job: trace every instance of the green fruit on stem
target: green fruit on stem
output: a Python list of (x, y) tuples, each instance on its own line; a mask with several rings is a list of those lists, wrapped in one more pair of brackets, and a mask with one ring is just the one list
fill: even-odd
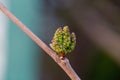
[(52, 49), (56, 52), (58, 56), (62, 59), (64, 58), (66, 54), (71, 52), (71, 50), (72, 52), (75, 47), (76, 42), (76, 38), (75, 33), (72, 32), (71, 34), (68, 26), (64, 26), (63, 29), (61, 27), (57, 29), (52, 40), (50, 45)]

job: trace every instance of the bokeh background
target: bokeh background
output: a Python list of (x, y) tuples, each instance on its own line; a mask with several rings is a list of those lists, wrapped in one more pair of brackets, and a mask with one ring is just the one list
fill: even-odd
[[(69, 58), (69, 59), (73, 68), (82, 79), (83, 80), (120, 80), (120, 1), (118, 0), (0, 0), (14, 15), (18, 18), (30, 29), (42, 40), (48, 45), (50, 43), (54, 33), (57, 28), (63, 26), (68, 25), (71, 31), (76, 33), (77, 38), (77, 42), (75, 50), (70, 54), (66, 56)], [(48, 55), (39, 47), (24, 33), (11, 21), (0, 11), (0, 80), (70, 80), (70, 79), (66, 74)]]

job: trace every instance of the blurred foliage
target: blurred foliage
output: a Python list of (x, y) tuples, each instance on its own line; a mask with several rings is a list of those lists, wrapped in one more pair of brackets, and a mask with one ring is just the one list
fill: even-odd
[[(75, 50), (69, 55), (66, 56), (70, 59), (71, 64), (75, 70), (82, 79), (83, 80), (120, 80), (120, 68), (119, 66), (113, 59), (106, 50), (103, 50), (103, 48), (94, 42), (87, 36), (85, 31), (82, 30), (82, 25), (78, 25), (76, 21), (77, 21), (74, 17), (70, 12), (70, 9), (77, 9), (73, 7), (76, 7), (77, 5), (78, 11), (83, 7), (81, 6), (85, 7), (86, 9), (86, 4), (88, 8), (89, 6), (93, 8), (97, 11), (98, 11), (101, 16), (110, 24), (114, 26), (110, 26), (109, 28), (120, 34), (120, 1), (118, 0), (65, 0), (67, 1), (59, 0), (44, 0), (44, 6), (45, 6), (44, 10), (45, 16), (48, 16), (44, 19), (49, 23), (44, 25), (46, 26), (48, 26), (52, 24), (55, 24), (56, 27), (52, 27), (50, 26), (51, 29), (54, 30), (60, 26), (57, 25), (68, 25), (73, 32), (75, 32), (77, 39), (77, 44)], [(44, 55), (43, 63), (42, 80), (70, 80), (66, 74), (55, 64), (54, 63), (48, 56)], [(46, 41), (49, 42), (51, 41), (49, 39), (47, 40), (48, 37), (46, 37)], [(47, 29), (49, 27), (46, 27), (46, 28)], [(50, 14), (45, 14), (48, 13)], [(80, 16), (82, 17), (81, 14)], [(84, 8), (83, 9), (84, 12)], [(91, 18), (90, 20), (92, 20)], [(87, 25), (87, 22), (86, 23)]]

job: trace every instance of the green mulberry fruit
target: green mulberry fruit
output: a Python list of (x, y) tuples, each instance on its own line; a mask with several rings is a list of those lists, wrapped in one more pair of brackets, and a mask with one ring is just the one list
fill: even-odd
[(70, 33), (69, 28), (68, 26), (64, 26), (63, 29), (61, 27), (57, 29), (52, 40), (50, 45), (51, 47), (57, 54), (61, 59), (65, 59), (64, 58), (66, 54), (71, 52), (71, 50), (72, 52), (75, 47), (76, 42), (76, 38), (75, 33), (71, 32), (73, 33)]

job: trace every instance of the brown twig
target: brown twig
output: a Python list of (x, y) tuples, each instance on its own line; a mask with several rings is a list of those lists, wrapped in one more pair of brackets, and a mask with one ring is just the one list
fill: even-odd
[(52, 57), (53, 60), (64, 70), (71, 79), (72, 80), (81, 80), (77, 74), (75, 72), (71, 66), (68, 59), (66, 58), (63, 60), (62, 60), (57, 56), (59, 55), (55, 55), (57, 54), (52, 50), (41, 40), (31, 31), (19, 20), (10, 12), (9, 13), (9, 9), (8, 11), (0, 2), (0, 10), (8, 17), (20, 28), (21, 28), (21, 30), (25, 32), (33, 41), (37, 43), (37, 45), (38, 45), (51, 57)]

